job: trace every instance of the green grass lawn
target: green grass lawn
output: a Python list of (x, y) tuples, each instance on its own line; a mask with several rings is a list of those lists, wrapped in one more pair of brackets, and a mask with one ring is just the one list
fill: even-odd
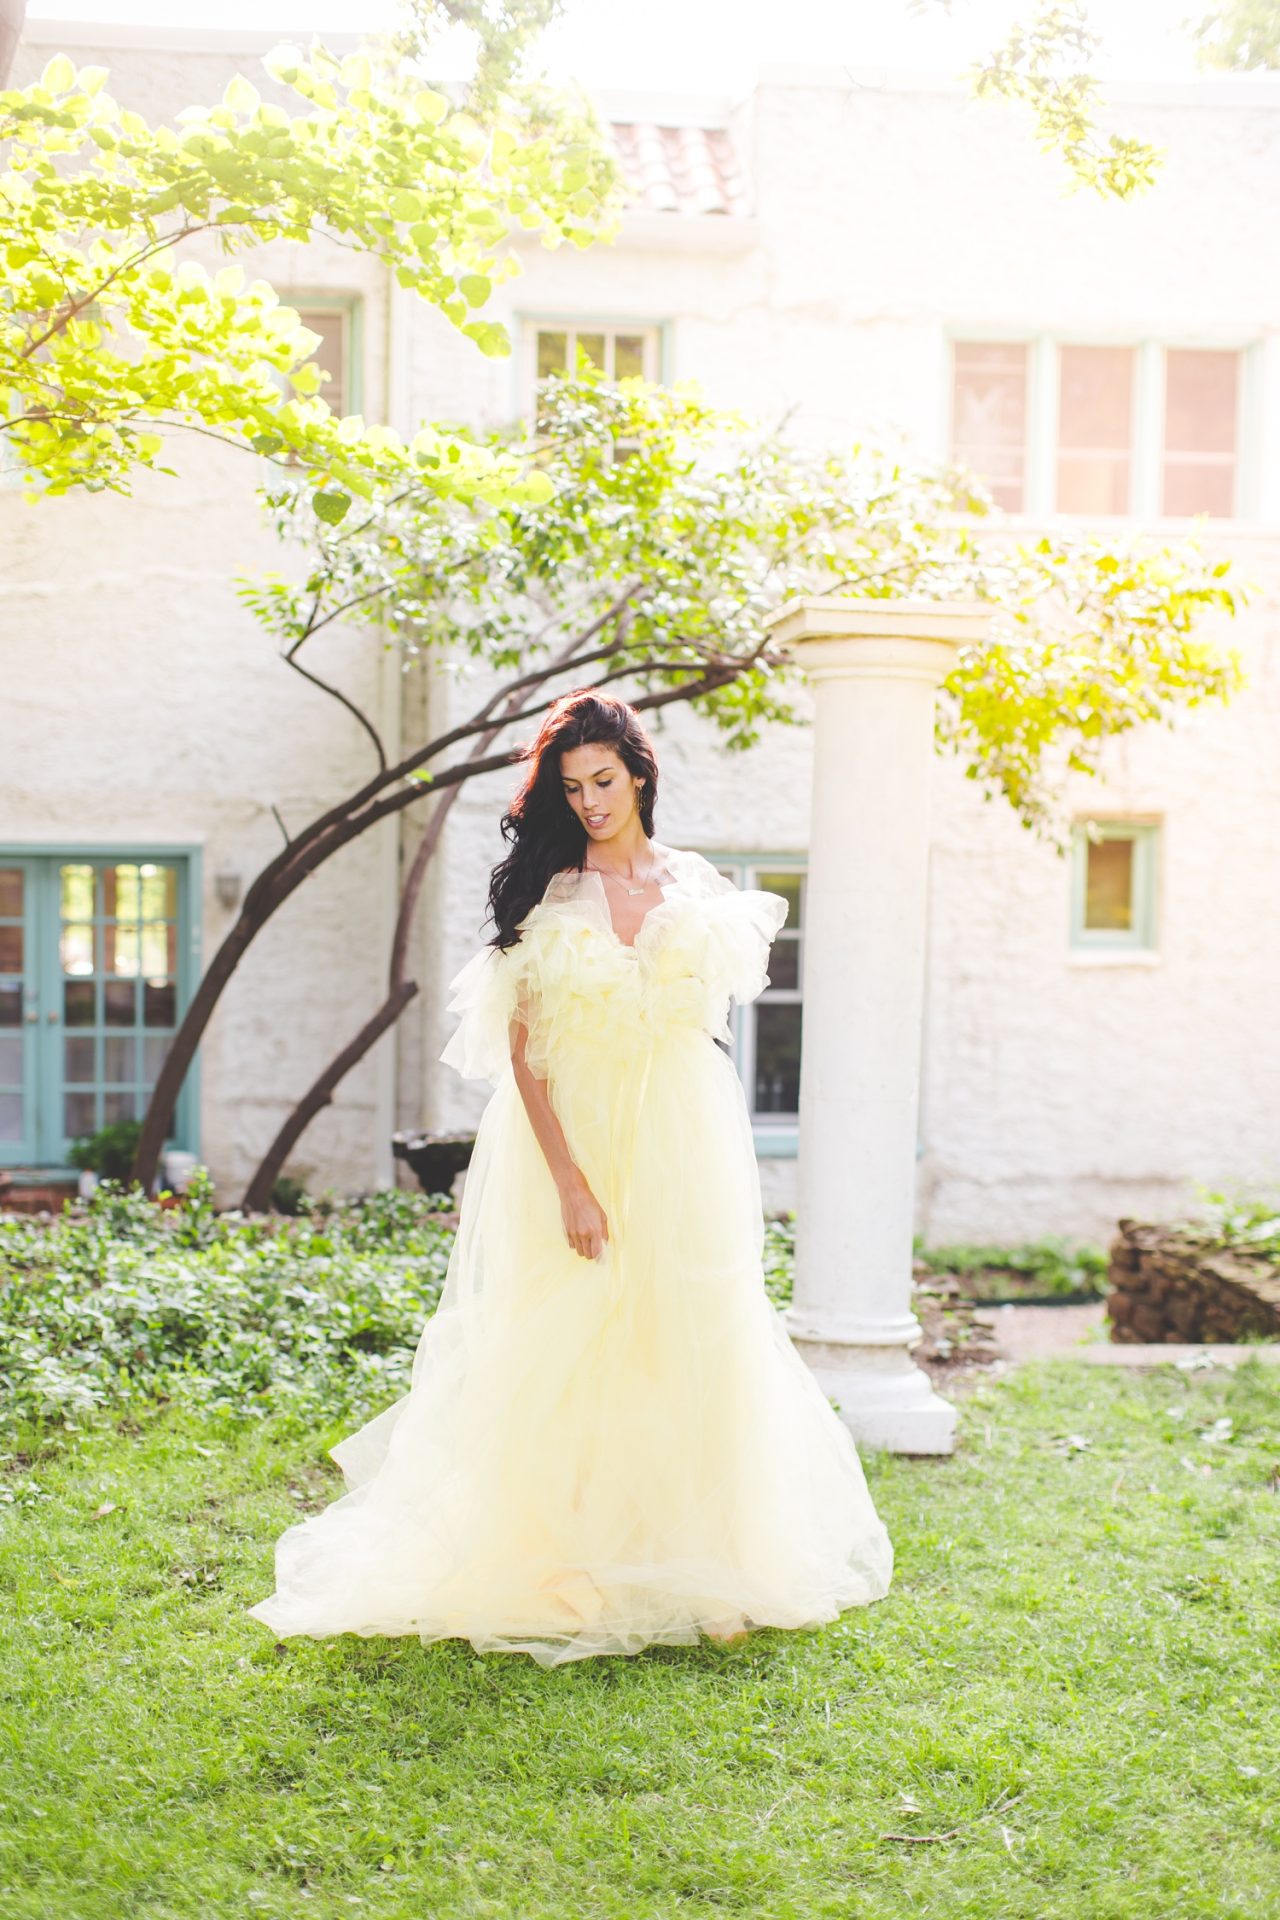
[(935, 1461), (867, 1455), (868, 1478), (897, 1545), (896, 1583), (886, 1600), (813, 1632), (763, 1632), (734, 1647), (669, 1648), (542, 1671), (526, 1655), (477, 1655), (463, 1642), (273, 1640), (243, 1609), (270, 1589), (273, 1539), (291, 1518), (340, 1490), (324, 1451), (343, 1428), (279, 1439), (268, 1425), (232, 1432), (195, 1412), (171, 1412), (4, 1464), (10, 1504), (0, 1510), (6, 1765), (0, 1911), (5, 1920), (242, 1920), (247, 1916), (669, 1920), (681, 1915), (1068, 1920), (1280, 1916), (1280, 1378), (1251, 1362), (1235, 1376), (1164, 1369), (1146, 1378), (1060, 1360), (983, 1385), (963, 1401), (958, 1453)]

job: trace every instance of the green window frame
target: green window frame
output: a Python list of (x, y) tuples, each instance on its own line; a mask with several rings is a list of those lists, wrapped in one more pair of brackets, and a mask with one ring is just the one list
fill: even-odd
[[(189, 1002), (200, 973), (200, 849), (156, 844), (71, 844), (59, 846), (0, 845), (0, 1165), (44, 1173), (64, 1170), (72, 1140), (116, 1119), (139, 1117), (169, 1040)], [(176, 1104), (167, 1146), (199, 1152), (199, 1062), (195, 1062)]]
[(1101, 819), (1091, 817), (1075, 821), (1071, 833), (1070, 946), (1077, 952), (1119, 955), (1157, 951), (1159, 825), (1155, 822), (1118, 818)]
[(803, 1020), (805, 921), (807, 860), (794, 853), (705, 851), (704, 857), (737, 885), (784, 893), (793, 904), (771, 950), (770, 983), (751, 1004), (732, 1003), (730, 1018), (732, 1045), (727, 1049), (742, 1080), (757, 1153), (763, 1157), (796, 1157), (799, 1148), (798, 1079)]

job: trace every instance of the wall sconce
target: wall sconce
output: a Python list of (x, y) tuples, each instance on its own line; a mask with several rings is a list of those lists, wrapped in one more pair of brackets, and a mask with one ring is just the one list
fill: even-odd
[(218, 902), (225, 910), (233, 909), (240, 901), (242, 889), (242, 875), (236, 868), (224, 864), (214, 875), (214, 890)]

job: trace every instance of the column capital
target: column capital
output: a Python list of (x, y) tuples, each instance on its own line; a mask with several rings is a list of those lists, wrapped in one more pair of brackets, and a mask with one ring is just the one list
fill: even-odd
[(804, 596), (786, 602), (764, 622), (775, 644), (797, 648), (797, 663), (824, 677), (878, 677), (940, 680), (946, 676), (960, 647), (983, 642), (994, 610), (989, 603), (974, 601)]

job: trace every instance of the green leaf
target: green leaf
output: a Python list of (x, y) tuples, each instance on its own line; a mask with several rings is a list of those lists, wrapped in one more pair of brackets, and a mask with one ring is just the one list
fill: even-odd
[(76, 70), (71, 60), (64, 54), (59, 53), (49, 60), (41, 75), (40, 85), (53, 94), (68, 93), (76, 85)]
[(231, 80), (224, 91), (223, 104), (237, 113), (249, 114), (254, 113), (260, 104), (260, 96), (256, 87), (244, 76), (237, 74)]
[(410, 189), (402, 188), (391, 194), (388, 210), (395, 220), (406, 224), (416, 222), (425, 210), (422, 196)]
[(432, 125), (437, 124), (444, 119), (449, 110), (449, 101), (445, 96), (432, 89), (422, 89), (415, 93), (413, 100), (413, 106), (420, 119)]
[(335, 491), (321, 491), (312, 495), (312, 504), (317, 517), (327, 525), (337, 525), (344, 518), (352, 503), (349, 495)]
[(458, 282), (459, 288), (469, 307), (473, 309), (482, 307), (489, 298), (492, 290), (492, 283), (486, 276), (479, 274), (468, 274), (461, 277)]

